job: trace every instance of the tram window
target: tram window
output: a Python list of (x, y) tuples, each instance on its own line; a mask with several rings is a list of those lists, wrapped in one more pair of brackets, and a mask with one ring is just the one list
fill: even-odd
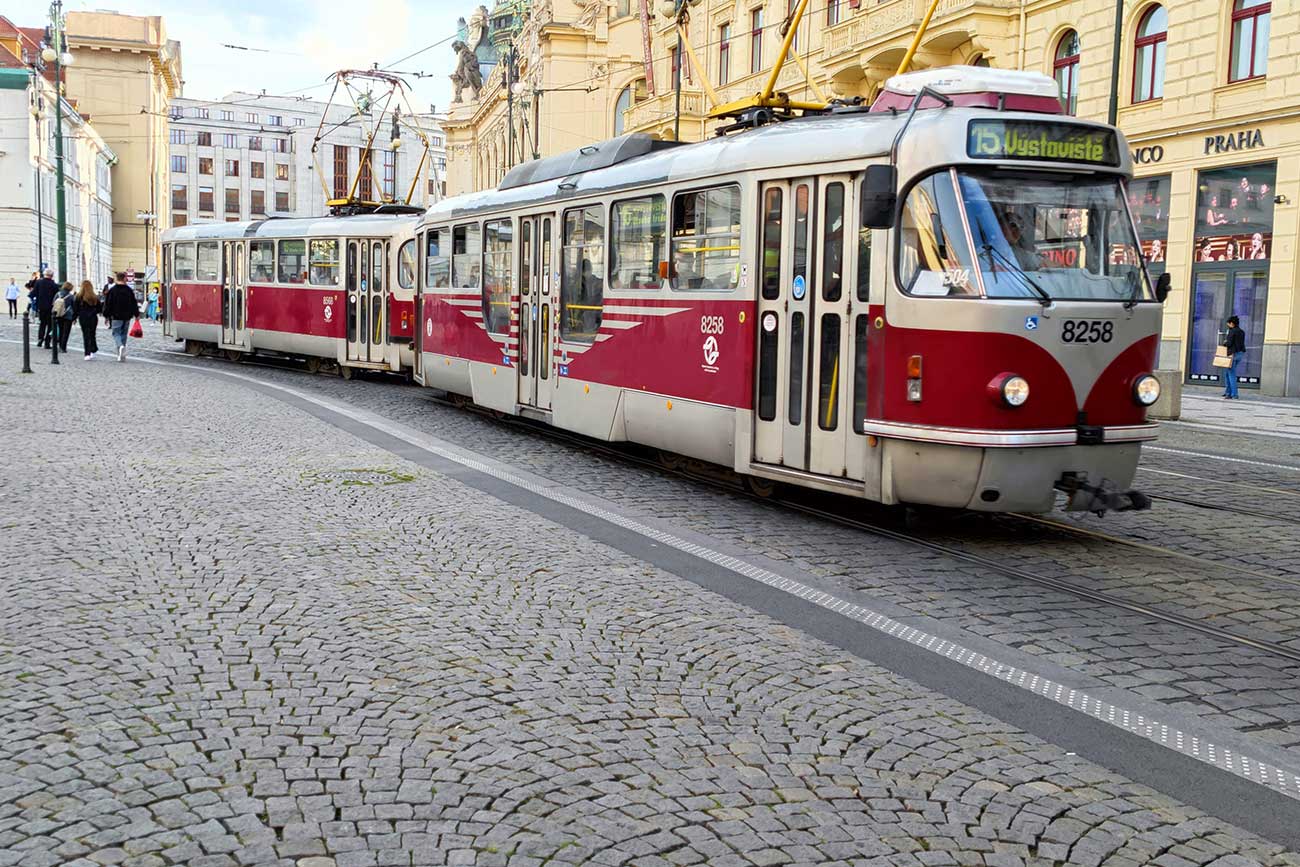
[(799, 184), (795, 191), (795, 220), (793, 246), (792, 281), (806, 281), (808, 269), (810, 191), (809, 184)]
[(858, 229), (856, 296), (857, 300), (864, 302), (869, 301), (870, 293), (872, 230), (867, 228)]
[(855, 355), (853, 377), (852, 429), (859, 434), (865, 433), (865, 418), (867, 410), (867, 374), (869, 330), (869, 315), (857, 315), (854, 320), (854, 345)]
[(903, 211), (900, 235), (899, 277), (901, 284), (909, 294), (927, 296), (977, 296), (979, 291), (950, 172), (944, 171), (932, 175), (916, 185), (909, 194)]
[(779, 337), (779, 329), (776, 312), (769, 311), (763, 314), (764, 324), (760, 331), (758, 412), (761, 420), (772, 421), (776, 417)]
[(609, 270), (610, 290), (660, 289), (659, 264), (665, 253), (664, 245), (667, 219), (665, 197), (656, 195), (614, 203), (611, 209), (611, 244)]
[(552, 269), (551, 248), (552, 244), (551, 225), (550, 217), (543, 219), (541, 234), (541, 255), (540, 272), (542, 276), (542, 288), (544, 296), (550, 294)]
[(200, 282), (216, 282), (220, 280), (220, 265), (221, 259), (220, 244), (216, 242), (200, 242), (197, 246), (197, 256), (196, 279)]
[(782, 225), (783, 193), (780, 187), (771, 187), (765, 191), (764, 202), (762, 298), (773, 301), (779, 297), (780, 287), (780, 262), (782, 247)]
[(331, 286), (338, 285), (339, 279), (339, 242), (335, 239), (312, 239), (310, 243), (310, 254), (309, 267), (311, 284), (319, 286)]
[(600, 276), (603, 272), (604, 215), (602, 207), (598, 205), (566, 211), (564, 215), (562, 249), (561, 311), (560, 326), (562, 339), (585, 342), (593, 342), (601, 324), (603, 299), (603, 282)]
[(840, 374), (839, 368), (841, 319), (838, 314), (831, 313), (821, 316), (820, 371), (818, 393), (818, 425), (822, 430), (833, 431), (838, 428), (838, 405)]
[(825, 193), (824, 220), (823, 226), (824, 238), (821, 274), (823, 299), (831, 302), (840, 300), (842, 293), (844, 254), (844, 187), (842, 183), (836, 182), (827, 185)]
[(174, 279), (178, 281), (192, 281), (195, 277), (195, 245), (191, 243), (176, 243), (174, 249)]
[(495, 334), (508, 334), (511, 320), (512, 266), (512, 251), (513, 229), (511, 220), (488, 221), (484, 225), (484, 269), (483, 292), (483, 316), (488, 332)]
[(249, 280), (253, 283), (267, 283), (274, 282), (275, 277), (274, 260), (274, 244), (270, 241), (252, 241), (249, 245)]
[(412, 239), (407, 241), (399, 248), (398, 265), (398, 284), (403, 289), (410, 289), (414, 286), (417, 267), (416, 258), (416, 241)]
[(457, 288), (467, 288), (478, 289), (480, 284), (481, 266), (480, 227), (476, 224), (456, 226), (452, 232), (452, 285)]
[[(530, 294), (533, 263), (532, 258), (532, 224), (531, 220), (526, 219), (521, 221), (520, 283), (522, 296), (526, 296)], [(526, 354), (521, 352), (521, 358), (526, 359)]]
[(280, 240), (278, 244), (278, 253), (277, 274), (279, 283), (302, 284), (306, 279), (306, 240)]
[(371, 267), (370, 284), (369, 288), (373, 291), (384, 291), (384, 251), (382, 242), (372, 242), (370, 262)]
[(803, 382), (805, 353), (804, 342), (804, 313), (796, 311), (790, 317), (789, 386), (787, 393), (789, 397), (788, 420), (791, 425), (800, 425), (802, 421), (803, 398), (804, 386)]
[(426, 240), (426, 288), (448, 288), (450, 284), (450, 261), (449, 257), (450, 249), (449, 238), (450, 230), (445, 228), (429, 230)]
[(674, 197), (672, 250), (673, 254), (673, 289), (686, 291), (730, 291), (738, 285), (740, 268), (740, 191), (738, 186), (727, 186), (679, 194)]

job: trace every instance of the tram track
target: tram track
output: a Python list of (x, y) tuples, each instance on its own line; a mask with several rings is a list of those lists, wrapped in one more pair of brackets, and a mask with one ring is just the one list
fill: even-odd
[[(638, 452), (639, 447), (604, 443), (520, 417), (509, 415), (436, 394), (424, 388), (420, 397), (433, 404), (461, 410), (591, 453), (699, 484), (703, 484), (755, 501), (922, 550), (1091, 602), (1206, 635), (1227, 643), (1300, 664), (1300, 651), (1279, 643), (1245, 635), (1183, 615), (1010, 564), (948, 544), (862, 518), (841, 514), (784, 494), (765, 495), (750, 489), (742, 476), (726, 468), (709, 465), (686, 458), (667, 461)], [(1017, 515), (1021, 519), (1153, 553), (1196, 562), (1220, 570), (1230, 566), (1195, 555), (1121, 538), (1037, 516)], [(311, 373), (287, 358), (282, 364), (272, 360), (243, 360), (239, 366), (289, 370), (313, 376), (329, 376), (324, 373)], [(1235, 568), (1259, 579), (1300, 586), (1300, 579), (1291, 579)], [(145, 350), (157, 354), (193, 361), (194, 356), (174, 350)]]

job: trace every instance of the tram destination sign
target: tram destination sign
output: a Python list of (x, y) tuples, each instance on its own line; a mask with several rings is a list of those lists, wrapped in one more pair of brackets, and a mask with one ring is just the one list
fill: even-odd
[(970, 158), (998, 160), (1024, 160), (1094, 164), (1116, 167), (1120, 166), (1120, 149), (1115, 131), (1066, 123), (1014, 120), (974, 120), (969, 123), (967, 148)]

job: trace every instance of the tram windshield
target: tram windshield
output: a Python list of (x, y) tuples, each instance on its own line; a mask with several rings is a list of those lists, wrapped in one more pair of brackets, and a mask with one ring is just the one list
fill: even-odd
[[(970, 275), (978, 273), (984, 297), (1133, 302), (1152, 299), (1121, 183), (1116, 178), (970, 170), (941, 172), (915, 188), (904, 214), (904, 248), (908, 247), (909, 224), (920, 241), (917, 251), (903, 257), (918, 266), (908, 291), (922, 295), (981, 295)], [(959, 209), (963, 209), (974, 248), (967, 249)], [(935, 249), (942, 253), (945, 261), (926, 263)], [(926, 244), (926, 238), (939, 238), (940, 244)], [(924, 187), (933, 180), (937, 182), (928, 193)], [(912, 201), (922, 191), (921, 202)]]

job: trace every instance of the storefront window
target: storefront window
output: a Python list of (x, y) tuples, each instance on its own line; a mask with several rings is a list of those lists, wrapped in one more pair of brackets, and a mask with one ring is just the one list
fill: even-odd
[(1262, 356), (1268, 286), (1269, 262), (1272, 251), (1276, 163), (1266, 163), (1201, 172), (1198, 179), (1197, 213), (1192, 286), (1193, 302), (1189, 352), (1188, 375), (1191, 382), (1222, 383), (1221, 370), (1212, 366), (1216, 347), (1223, 342), (1227, 316), (1236, 314), (1246, 335), (1246, 357), (1239, 371), (1242, 386), (1259, 386), (1262, 376)]

